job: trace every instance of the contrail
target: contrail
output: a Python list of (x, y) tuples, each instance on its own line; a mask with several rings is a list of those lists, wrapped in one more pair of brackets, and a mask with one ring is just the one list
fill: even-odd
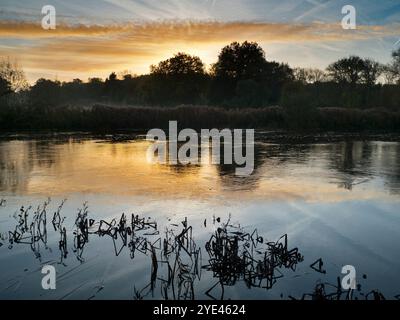
[(217, 0), (204, 0), (208, 3), (209, 2), (211, 2), (211, 6), (213, 9), (215, 5)]

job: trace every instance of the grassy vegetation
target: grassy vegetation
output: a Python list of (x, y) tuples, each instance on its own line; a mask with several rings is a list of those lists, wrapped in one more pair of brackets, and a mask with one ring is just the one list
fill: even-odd
[(373, 109), (323, 108), (283, 107), (245, 108), (227, 108), (203, 106), (155, 107), (123, 107), (118, 108), (101, 105), (96, 105), (90, 108), (66, 107), (50, 108), (38, 110), (29, 107), (3, 108), (0, 113), (0, 128), (4, 131), (61, 130), (77, 130), (104, 131), (161, 128), (167, 128), (169, 120), (176, 120), (182, 128), (188, 127), (197, 129), (204, 128), (221, 128), (225, 127), (236, 128), (259, 128), (297, 130), (342, 131), (382, 130), (387, 131), (400, 131), (400, 112), (381, 108)]

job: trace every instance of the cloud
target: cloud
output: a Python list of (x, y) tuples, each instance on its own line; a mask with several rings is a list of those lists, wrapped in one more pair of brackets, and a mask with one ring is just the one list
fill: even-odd
[(26, 39), (37, 39), (75, 37), (116, 36), (116, 41), (121, 37), (141, 41), (167, 41), (176, 40), (198, 42), (221, 41), (231, 37), (247, 38), (253, 36), (263, 40), (276, 41), (285, 41), (290, 40), (305, 41), (340, 40), (354, 38), (358, 39), (381, 36), (394, 35), (398, 34), (400, 30), (400, 25), (393, 25), (359, 26), (357, 30), (351, 33), (342, 29), (340, 24), (313, 22), (315, 23), (300, 24), (249, 22), (183, 21), (168, 21), (141, 23), (135, 23), (100, 25), (70, 25), (64, 24), (58, 25), (56, 30), (45, 30), (38, 24), (28, 22), (6, 21), (0, 21), (0, 37), (5, 38)]
[(137, 72), (146, 72), (149, 65), (162, 59), (175, 52), (182, 51), (187, 51), (192, 54), (200, 52), (216, 58), (219, 48), (233, 41), (240, 41), (249, 40), (261, 43), (323, 43), (335, 41), (351, 41), (377, 39), (400, 34), (400, 25), (372, 26), (358, 26), (357, 30), (343, 30), (339, 24), (310, 23), (304, 24), (249, 22), (184, 21), (164, 21), (144, 23), (111, 24), (105, 25), (72, 25), (64, 24), (58, 25), (56, 30), (43, 30), (40, 25), (28, 22), (2, 21), (0, 25), (0, 38), (7, 40), (13, 44), (0, 44), (0, 55), (15, 56), (23, 66), (36, 73), (47, 71), (52, 72), (57, 71), (66, 73), (78, 72), (82, 74), (91, 72), (104, 73), (117, 68), (125, 68), (132, 69)]
[(69, 25), (65, 24), (57, 25), (56, 30), (44, 30), (41, 25), (33, 22), (9, 21), (0, 21), (0, 37), (4, 38), (27, 39), (35, 38), (36, 39), (51, 38), (77, 36), (94, 36), (117, 33), (121, 32), (124, 28), (120, 25), (109, 25), (105, 26), (97, 25), (88, 26), (83, 24), (77, 25)]

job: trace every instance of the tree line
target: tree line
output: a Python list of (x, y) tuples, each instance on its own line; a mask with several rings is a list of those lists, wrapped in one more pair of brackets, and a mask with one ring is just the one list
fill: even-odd
[(279, 106), (285, 108), (288, 114), (298, 115), (300, 120), (305, 117), (308, 122), (312, 113), (318, 108), (332, 108), (363, 109), (380, 108), (393, 111), (399, 111), (400, 91), (400, 48), (392, 53), (392, 61), (385, 65), (371, 59), (365, 59), (355, 56), (346, 57), (332, 63), (324, 70), (308, 68), (292, 68), (287, 64), (267, 60), (265, 52), (257, 43), (246, 41), (242, 43), (234, 42), (226, 46), (220, 51), (217, 62), (208, 69), (199, 57), (180, 52), (170, 58), (150, 67), (150, 73), (138, 76), (127, 72), (118, 75), (113, 71), (105, 80), (98, 78), (91, 78), (85, 82), (79, 79), (66, 82), (41, 78), (34, 85), (28, 86), (21, 67), (4, 58), (0, 63), (0, 116), (4, 121), (6, 113), (10, 119), (16, 108), (22, 108), (39, 113), (49, 112), (59, 105), (73, 107), (90, 106), (96, 103), (141, 106), (172, 107), (182, 105), (190, 105), (233, 108), (263, 108), (273, 106)]

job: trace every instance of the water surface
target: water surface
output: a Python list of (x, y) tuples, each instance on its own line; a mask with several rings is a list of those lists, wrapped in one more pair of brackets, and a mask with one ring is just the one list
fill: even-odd
[[(354, 265), (357, 271), (357, 281), (365, 295), (375, 288), (392, 300), (400, 291), (400, 283), (397, 272), (400, 268), (400, 217), (398, 212), (400, 196), (400, 144), (396, 142), (370, 141), (353, 141), (312, 144), (267, 143), (259, 133), (255, 146), (255, 170), (250, 177), (236, 177), (234, 166), (214, 165), (202, 161), (200, 165), (155, 165), (147, 162), (146, 151), (150, 143), (140, 138), (127, 141), (113, 142), (96, 138), (56, 138), (9, 139), (0, 141), (0, 198), (7, 200), (0, 208), (0, 232), (2, 236), (0, 251), (0, 298), (75, 299), (103, 299), (164, 298), (167, 290), (170, 298), (194, 298), (198, 299), (221, 298), (221, 289), (219, 285), (211, 292), (206, 292), (222, 279), (209, 270), (210, 257), (205, 244), (227, 221), (238, 230), (252, 234), (255, 229), (264, 242), (277, 241), (287, 233), (289, 249), (296, 247), (304, 259), (289, 268), (281, 267), (275, 271), (283, 276), (277, 277), (269, 288), (250, 286), (240, 277), (228, 284), (225, 280), (223, 299), (286, 299), (290, 297), (301, 298), (304, 293), (312, 293), (318, 283), (336, 283), (343, 265)], [(137, 251), (133, 258), (128, 245), (124, 246), (120, 236), (114, 238), (92, 233), (82, 249), (77, 248), (75, 223), (78, 211), (87, 202), (88, 218), (95, 220), (91, 231), (99, 227), (100, 220), (119, 222), (123, 212), (129, 220), (132, 213), (156, 223), (159, 233), (152, 234), (155, 230), (142, 230), (140, 236), (150, 243), (166, 239), (165, 229), (173, 230), (175, 237), (185, 228), (182, 222), (187, 218), (188, 225), (193, 227), (192, 237), (197, 249), (201, 250), (197, 263), (199, 267), (195, 274), (183, 273), (177, 274), (174, 288), (165, 285), (167, 271), (162, 261), (162, 250), (155, 249), (158, 265), (157, 276), (150, 291), (151, 276), (154, 266), (151, 250)], [(46, 239), (11, 242), (9, 231), (15, 230), (20, 221), (18, 215), (22, 205), (25, 209), (32, 206), (28, 216), (29, 224), (34, 220), (34, 211), (48, 199)], [(47, 264), (55, 265), (57, 272), (57, 290), (43, 290), (41, 286), (41, 267)], [(65, 198), (66, 200), (60, 212), (67, 235), (67, 254), (60, 249), (60, 231), (51, 224), (54, 213)], [(324, 263), (322, 273), (311, 269), (310, 265), (320, 257)], [(194, 269), (193, 258), (182, 255), (181, 264)], [(179, 283), (183, 289), (178, 293)]]

